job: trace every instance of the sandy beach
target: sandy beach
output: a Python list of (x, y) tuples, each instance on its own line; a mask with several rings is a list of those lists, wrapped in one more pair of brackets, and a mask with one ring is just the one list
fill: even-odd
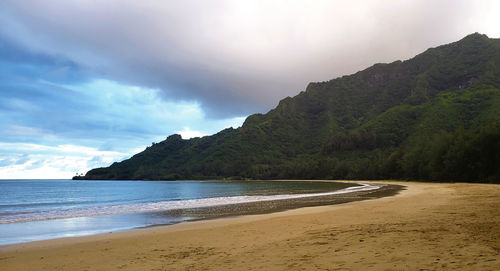
[(276, 213), (187, 223), (171, 226), (77, 238), (66, 238), (0, 247), (0, 270), (500, 270), (500, 185), (476, 184), (391, 182), (408, 188), (395, 196), (329, 206), (311, 207)]

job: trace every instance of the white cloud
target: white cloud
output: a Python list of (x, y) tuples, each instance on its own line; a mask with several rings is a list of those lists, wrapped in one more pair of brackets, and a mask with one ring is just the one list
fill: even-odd
[(67, 144), (54, 146), (31, 143), (2, 142), (0, 142), (0, 153), (4, 153), (8, 152), (13, 153), (22, 153), (27, 152), (39, 154), (47, 154), (70, 155), (97, 155), (114, 156), (123, 155), (123, 153), (114, 151), (101, 151), (97, 149), (91, 147), (74, 145)]
[(188, 127), (183, 127), (185, 128), (181, 131), (178, 131), (175, 133), (180, 134), (183, 139), (188, 139), (198, 137), (202, 137), (207, 135), (200, 132), (201, 131), (192, 130)]
[(84, 173), (90, 169), (96, 167), (108, 166), (112, 161), (118, 161), (123, 159), (132, 155), (134, 153), (124, 153), (112, 151), (102, 151), (91, 147), (72, 145), (65, 145), (51, 146), (38, 144), (24, 143), (10, 143), (0, 142), (0, 152), (3, 158), (0, 162), (0, 179), (48, 179), (52, 178), (57, 179), (66, 178), (70, 178), (77, 173)]

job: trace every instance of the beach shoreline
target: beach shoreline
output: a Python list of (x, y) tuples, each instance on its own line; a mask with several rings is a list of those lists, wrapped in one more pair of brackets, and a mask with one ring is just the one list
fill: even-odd
[[(3, 216), (0, 222), (0, 246), (69, 237), (79, 237), (134, 230), (138, 229), (173, 225), (184, 222), (210, 220), (219, 218), (271, 213), (306, 207), (337, 204), (360, 200), (382, 197), (396, 194), (402, 187), (394, 185), (380, 184), (371, 184), (366, 182), (314, 181), (290, 181), (286, 183), (300, 182), (302, 186), (306, 185), (309, 190), (298, 191), (297, 186), (291, 185), (289, 190), (274, 191), (275, 195), (262, 193), (237, 196), (206, 198), (187, 200), (172, 200), (160, 201), (144, 204), (128, 204), (95, 208), (80, 209), (76, 208), (54, 212), (49, 211), (32, 214), (11, 217), (16, 223), (9, 222), (8, 216)], [(285, 181), (244, 181), (253, 184), (257, 182), (266, 183), (279, 183)], [(330, 182), (333, 186), (322, 187), (317, 184)], [(309, 186), (308, 182), (315, 182)], [(98, 214), (104, 210), (106, 210), (103, 214)], [(174, 183), (186, 183), (184, 182), (170, 182)]]
[(184, 223), (163, 227), (158, 227), (83, 237), (58, 239), (10, 245), (0, 247), (0, 264), (3, 270), (194, 270), (202, 269), (211, 270), (248, 269), (287, 270), (291, 269), (356, 270), (368, 268), (372, 270), (429, 269), (495, 270), (500, 268), (500, 242), (499, 237), (500, 211), (496, 208), (500, 195), (500, 186), (483, 184), (393, 182), (381, 182), (408, 187), (394, 196), (325, 206), (301, 208), (280, 212)]

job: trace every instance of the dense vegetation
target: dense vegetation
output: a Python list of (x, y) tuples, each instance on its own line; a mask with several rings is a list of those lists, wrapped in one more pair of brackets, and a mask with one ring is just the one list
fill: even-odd
[(306, 90), (292, 98), (288, 97), (282, 100), (277, 107), (266, 114), (250, 115), (241, 128), (224, 130), (212, 136), (184, 140), (178, 135), (173, 135), (125, 161), (113, 164), (109, 167), (93, 169), (85, 175), (85, 179), (328, 179), (399, 179), (475, 181), (500, 182), (500, 41), (476, 33), (454, 43), (430, 49), (412, 59), (385, 64), (377, 64), (358, 73), (324, 82), (309, 84)]

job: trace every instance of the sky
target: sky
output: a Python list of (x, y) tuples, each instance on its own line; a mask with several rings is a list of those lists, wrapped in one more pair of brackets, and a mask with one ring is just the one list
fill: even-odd
[(152, 0), (30, 0), (1, 0), (0, 5), (0, 154), (0, 179), (19, 178), (66, 178), (125, 159), (173, 133), (181, 134), (184, 139), (213, 134), (227, 127), (240, 127), (249, 114), (267, 112), (278, 104), (279, 100), (302, 92), (309, 82), (325, 81), (361, 70), (375, 64), (408, 59), (429, 48), (456, 41), (471, 33), (478, 32), (493, 38), (500, 38), (500, 1), (421, 0), (351, 1), (327, 1), (269, 0), (265, 1), (211, 0), (156, 1)]

